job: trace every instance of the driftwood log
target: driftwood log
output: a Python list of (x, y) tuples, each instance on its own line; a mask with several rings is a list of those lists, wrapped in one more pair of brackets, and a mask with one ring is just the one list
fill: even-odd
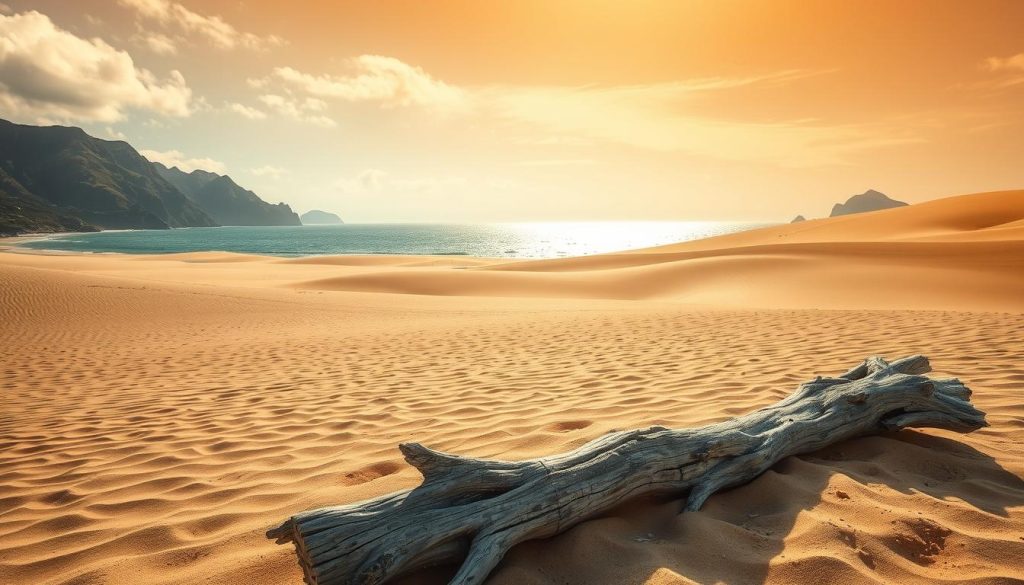
[(913, 356), (889, 363), (875, 356), (836, 378), (818, 378), (800, 385), (795, 393), (780, 402), (740, 417), (695, 429), (648, 428), (607, 434), (569, 453), (517, 462), (466, 458), (434, 451), (414, 442), (399, 445), (407, 462), (423, 473), (423, 483), (417, 488), (349, 505), (312, 510), (295, 515), (266, 534), (280, 544), (293, 542), (307, 583), (319, 585), (381, 583), (431, 565), (462, 562), (451, 583), (462, 585), (482, 582), (512, 546), (526, 540), (553, 536), (635, 497), (652, 494), (686, 494), (686, 511), (696, 511), (716, 491), (751, 481), (782, 458), (819, 449), (850, 438), (913, 427), (931, 427), (967, 432), (986, 426), (985, 415), (970, 403), (970, 391), (957, 379), (931, 379), (922, 375), (931, 370), (927, 357)]

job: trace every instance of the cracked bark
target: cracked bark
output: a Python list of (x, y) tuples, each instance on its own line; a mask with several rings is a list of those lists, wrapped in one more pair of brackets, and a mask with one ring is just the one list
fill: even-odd
[(965, 433), (986, 426), (984, 414), (970, 403), (970, 391), (957, 379), (934, 380), (922, 375), (931, 369), (927, 357), (911, 356), (891, 363), (874, 356), (839, 376), (805, 382), (789, 398), (746, 415), (696, 429), (648, 428), (607, 434), (570, 452), (538, 459), (513, 462), (462, 457), (433, 450), (413, 442), (398, 446), (408, 463), (420, 471), (425, 479), (419, 487), (362, 502), (298, 513), (266, 533), (280, 544), (293, 542), (307, 583), (325, 585), (385, 583), (395, 577), (433, 565), (462, 561), (452, 585), (481, 583), (513, 545), (526, 540), (553, 536), (635, 497), (654, 494), (686, 495), (686, 511), (697, 511), (714, 492), (751, 481), (781, 459), (791, 455), (813, 451), (842, 440), (910, 427), (942, 428)]

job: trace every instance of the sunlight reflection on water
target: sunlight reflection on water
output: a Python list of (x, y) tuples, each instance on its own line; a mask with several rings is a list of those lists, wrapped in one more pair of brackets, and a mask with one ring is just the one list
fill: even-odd
[(465, 255), (481, 257), (548, 258), (595, 254), (655, 246), (736, 232), (774, 224), (731, 222), (649, 222), (549, 222), (493, 224), (357, 224), (306, 226), (191, 228), (166, 230), (111, 231), (61, 236), (23, 243), (27, 248), (90, 252), (159, 253), (218, 251), (286, 256), (353, 254)]

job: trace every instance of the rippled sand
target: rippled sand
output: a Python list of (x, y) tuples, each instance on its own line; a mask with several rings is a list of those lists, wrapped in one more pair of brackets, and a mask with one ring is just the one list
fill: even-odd
[[(266, 541), (263, 531), (300, 509), (363, 499), (417, 484), (417, 473), (402, 462), (396, 443), (411, 440), (456, 453), (511, 459), (561, 452), (611, 430), (655, 424), (678, 427), (708, 424), (774, 402), (814, 375), (840, 372), (869, 355), (928, 354), (938, 375), (958, 376), (975, 391), (974, 402), (989, 414), (990, 427), (967, 436), (928, 430), (854, 440), (784, 461), (750, 484), (712, 497), (702, 512), (676, 515), (677, 504), (638, 502), (552, 539), (515, 547), (489, 581), (496, 584), (889, 582), (1010, 583), (1024, 579), (1024, 311), (1023, 197), (1019, 194), (972, 199), (971, 209), (988, 208), (987, 225), (952, 225), (971, 211), (962, 204), (948, 212), (919, 206), (843, 221), (769, 230), (630, 254), (523, 264), (440, 258), (313, 259), (297, 261), (219, 254), (156, 257), (0, 255), (0, 583), (302, 583), (292, 550)], [(444, 583), (445, 568), (416, 580)]]

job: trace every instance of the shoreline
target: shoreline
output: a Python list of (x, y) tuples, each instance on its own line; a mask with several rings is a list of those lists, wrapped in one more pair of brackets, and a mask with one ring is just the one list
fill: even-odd
[[(616, 254), (645, 249), (653, 245), (667, 245), (679, 242), (693, 241), (759, 229), (780, 224), (759, 222), (705, 221), (608, 221), (560, 222), (514, 222), (459, 224), (428, 223), (344, 224), (326, 227), (361, 228), (379, 226), (417, 229), (425, 227), (466, 228), (468, 240), (457, 243), (442, 241), (446, 238), (439, 233), (426, 236), (442, 239), (436, 243), (436, 252), (417, 249), (428, 247), (414, 240), (405, 248), (371, 250), (358, 246), (352, 251), (333, 251), (328, 245), (324, 250), (312, 252), (299, 245), (290, 250), (286, 242), (273, 251), (239, 250), (247, 240), (221, 242), (202, 249), (180, 249), (174, 240), (160, 250), (140, 250), (130, 245), (115, 250), (43, 248), (26, 248), (23, 244), (79, 236), (87, 239), (97, 234), (118, 233), (153, 232), (157, 246), (164, 241), (159, 238), (167, 233), (183, 230), (229, 229), (250, 230), (300, 227), (294, 226), (219, 226), (215, 228), (173, 228), (169, 230), (102, 230), (98, 232), (70, 232), (31, 234), (7, 237), (7, 243), (0, 239), (0, 248), (12, 251), (27, 250), (42, 252), (159, 255), (202, 252), (248, 254), (254, 256), (278, 258), (298, 258), (348, 256), (387, 256), (460, 257), (491, 260), (551, 260), (608, 254)], [(678, 229), (679, 239), (645, 238), (627, 231), (621, 248), (610, 248), (598, 234), (574, 234), (573, 230), (559, 236), (565, 241), (556, 242), (551, 250), (547, 234), (515, 233), (514, 238), (521, 238), (502, 254), (497, 250), (487, 250), (494, 254), (479, 253), (482, 246), (480, 235), (472, 233), (481, 229), (526, 228), (542, 225), (559, 226), (584, 226), (591, 229), (605, 225), (615, 227), (626, 225), (632, 227), (656, 224)], [(509, 237), (508, 233), (496, 233), (495, 237)], [(378, 239), (388, 236), (382, 233), (371, 236)], [(457, 249), (444, 250), (444, 246), (453, 246)], [(689, 228), (697, 231), (687, 234)], [(368, 246), (378, 242), (369, 241)]]
[[(75, 265), (55, 260), (25, 261), (25, 265), (50, 263), (65, 270), (146, 276), (154, 280), (255, 287), (272, 286), (301, 293), (384, 293), (416, 296), (627, 300), (669, 302), (700, 306), (833, 309), (898, 309), (983, 310), (1024, 312), (1024, 191), (969, 195), (884, 211), (761, 228), (649, 248), (550, 259), (490, 258), (457, 255), (362, 254), (284, 257), (230, 252), (184, 252), (164, 254), (53, 252), (36, 250), (11, 257), (74, 258), (83, 260)], [(262, 270), (258, 277), (249, 274), (257, 265)]]

